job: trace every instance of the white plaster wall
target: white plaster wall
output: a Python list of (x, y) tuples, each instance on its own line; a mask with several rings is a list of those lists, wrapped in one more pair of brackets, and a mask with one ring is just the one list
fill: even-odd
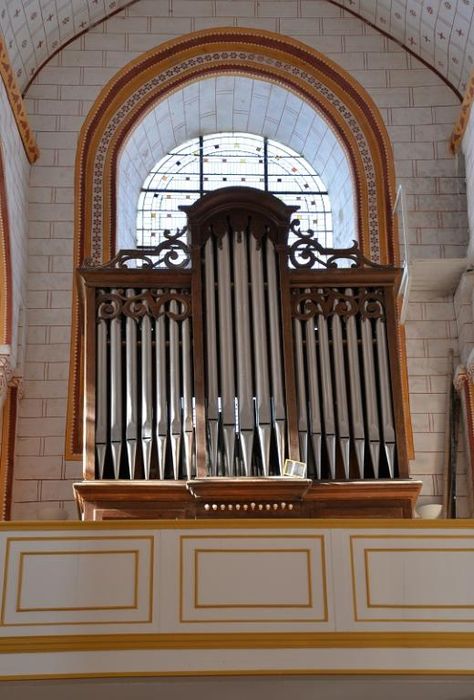
[[(397, 181), (405, 187), (408, 212), (408, 234), (412, 256), (424, 258), (461, 257), (465, 253), (467, 225), (465, 201), (454, 159), (448, 154), (447, 141), (459, 108), (458, 100), (441, 79), (387, 38), (327, 2), (300, 3), (295, 0), (264, 1), (142, 0), (69, 45), (43, 69), (28, 92), (27, 105), (41, 150), (41, 158), (32, 170), (30, 194), (30, 224), (28, 298), (29, 337), (25, 389), (19, 424), (14, 517), (35, 517), (38, 501), (64, 502), (75, 518), (71, 482), (81, 477), (81, 463), (63, 460), (72, 274), (73, 188), (74, 161), (78, 132), (89, 109), (104, 83), (122, 66), (144, 50), (183, 33), (212, 26), (260, 27), (293, 36), (326, 54), (349, 71), (367, 89), (380, 109), (394, 146)], [(407, 330), (412, 411), (417, 453), (412, 472), (423, 479), (425, 498), (440, 494), (445, 437), (446, 393), (449, 372), (447, 346), (458, 343), (452, 296), (441, 300), (423, 299), (414, 301)]]

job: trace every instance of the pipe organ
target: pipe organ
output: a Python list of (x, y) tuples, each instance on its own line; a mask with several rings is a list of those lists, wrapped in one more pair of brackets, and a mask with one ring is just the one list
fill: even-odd
[[(310, 231), (301, 233), (294, 209), (267, 193), (245, 188), (224, 188), (208, 195), (186, 209), (188, 224), (184, 231), (165, 232), (162, 242), (154, 249), (122, 251), (105, 265), (86, 261), (78, 272), (83, 293), (85, 329), (84, 481), (74, 487), (84, 517), (205, 517), (273, 515), (291, 517), (350, 514), (410, 516), (419, 486), (408, 479), (402, 406), (396, 316), (397, 269), (372, 263), (354, 246), (345, 250), (323, 249)], [(306, 463), (306, 479), (283, 478), (283, 466), (286, 458)]]

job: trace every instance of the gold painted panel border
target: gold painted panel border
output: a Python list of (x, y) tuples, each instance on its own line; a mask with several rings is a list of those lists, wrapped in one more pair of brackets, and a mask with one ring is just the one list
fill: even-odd
[[(221, 535), (217, 537), (212, 535), (192, 536), (183, 535), (179, 536), (179, 622), (185, 624), (228, 623), (239, 623), (243, 622), (252, 623), (304, 623), (325, 622), (329, 621), (327, 566), (324, 534), (318, 535), (308, 535), (304, 534), (298, 535), (251, 535)], [(263, 539), (267, 540), (272, 539), (277, 540), (288, 539), (295, 540), (310, 539), (318, 541), (320, 545), (321, 573), (323, 608), (324, 613), (322, 617), (312, 618), (279, 618), (275, 619), (267, 618), (258, 619), (252, 618), (223, 619), (221, 618), (208, 620), (204, 619), (189, 619), (184, 617), (185, 602), (184, 597), (185, 588), (184, 583), (185, 557), (184, 546), (185, 542), (192, 540), (202, 541), (208, 539), (231, 540), (240, 539)], [(194, 580), (193, 585), (194, 597), (196, 601), (196, 575), (194, 570)], [(275, 547), (266, 551), (278, 551)], [(310, 582), (312, 591), (313, 582), (311, 578)], [(231, 608), (237, 608), (241, 606), (235, 605)], [(255, 606), (258, 608), (266, 606)]]
[[(381, 539), (388, 540), (392, 539), (403, 540), (429, 540), (433, 541), (444, 540), (474, 540), (474, 535), (387, 535), (382, 533), (378, 535), (350, 535), (350, 559), (354, 622), (370, 622), (374, 623), (383, 622), (399, 622), (407, 624), (415, 622), (444, 624), (445, 623), (472, 623), (474, 618), (419, 618), (396, 618), (390, 617), (384, 618), (360, 617), (357, 600), (358, 587), (357, 583), (354, 545), (354, 541), (359, 540)], [(438, 606), (434, 605), (398, 606), (387, 605), (379, 606), (371, 606), (366, 607), (380, 607), (386, 609), (394, 608), (409, 609), (468, 609), (474, 606), (460, 606), (454, 605)], [(363, 549), (364, 559), (365, 591), (362, 595), (366, 602), (370, 601), (369, 578), (366, 553), (368, 549)], [(417, 548), (406, 548), (406, 551), (438, 551), (434, 548)], [(380, 548), (380, 551), (404, 551), (404, 548), (397, 548)], [(459, 548), (447, 549), (439, 548), (439, 551), (454, 551)]]
[[(132, 536), (112, 536), (106, 537), (92, 536), (79, 537), (78, 536), (53, 538), (47, 537), (8, 537), (6, 542), (1, 599), (0, 616), (0, 627), (32, 627), (97, 625), (98, 624), (109, 625), (146, 624), (153, 622), (154, 604), (153, 594), (154, 590), (154, 566), (155, 538), (151, 536), (136, 537)], [(149, 546), (148, 599), (148, 616), (143, 620), (79, 621), (25, 622), (10, 623), (5, 622), (5, 616), (8, 586), (9, 582), (9, 568), (11, 553), (11, 544), (19, 542), (36, 542), (85, 542), (96, 541), (100, 542), (109, 541), (121, 542), (126, 541), (143, 542)], [(18, 608), (20, 585), (20, 578), (18, 578), (15, 599)], [(113, 552), (122, 553), (123, 550), (112, 550)]]
[[(364, 562), (366, 581), (367, 607), (378, 609), (467, 609), (474, 609), (474, 604), (463, 605), (461, 604), (390, 604), (376, 604), (371, 602), (369, 560), (369, 555), (374, 552), (410, 552), (414, 553), (427, 552), (441, 552), (445, 553), (452, 552), (474, 552), (474, 548), (423, 548), (419, 547), (417, 548), (372, 548), (364, 550)], [(470, 621), (474, 621), (473, 617)]]
[[(16, 613), (35, 612), (84, 611), (123, 610), (136, 610), (138, 606), (138, 594), (140, 550), (73, 550), (55, 551), (46, 551), (20, 552), (19, 575), (16, 602)], [(21, 599), (23, 583), (24, 567), (24, 559), (28, 556), (45, 556), (68, 555), (80, 556), (85, 555), (110, 555), (112, 554), (117, 555), (129, 554), (134, 555), (134, 584), (133, 603), (129, 605), (88, 606), (64, 607), (51, 607), (25, 608), (21, 606)], [(3, 619), (3, 611), (1, 619)]]
[[(275, 608), (279, 609), (283, 608), (287, 609), (296, 608), (312, 608), (312, 587), (311, 564), (311, 549), (293, 549), (285, 548), (265, 549), (261, 548), (253, 549), (220, 549), (194, 549), (194, 609), (226, 609), (230, 608), (245, 609), (270, 609)], [(302, 553), (306, 554), (308, 602), (299, 604), (276, 603), (268, 604), (244, 604), (240, 603), (216, 604), (201, 604), (198, 602), (199, 598), (199, 577), (197, 573), (199, 565), (199, 554), (204, 553), (226, 554), (243, 553)]]

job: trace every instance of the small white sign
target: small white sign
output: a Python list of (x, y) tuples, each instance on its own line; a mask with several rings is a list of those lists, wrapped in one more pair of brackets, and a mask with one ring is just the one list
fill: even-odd
[(286, 459), (284, 465), (283, 476), (295, 477), (300, 478), (306, 478), (307, 468), (306, 463), (293, 460), (289, 459)]

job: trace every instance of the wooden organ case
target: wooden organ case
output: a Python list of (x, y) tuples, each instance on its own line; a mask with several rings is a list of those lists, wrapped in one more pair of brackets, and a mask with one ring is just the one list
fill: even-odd
[[(269, 517), (411, 517), (420, 484), (409, 479), (401, 393), (396, 307), (400, 270), (372, 263), (355, 246), (342, 250), (322, 248), (311, 231), (301, 232), (294, 210), (270, 194), (249, 188), (232, 187), (214, 191), (187, 208), (188, 227), (173, 234), (167, 230), (156, 248), (122, 251), (108, 263), (95, 265), (87, 259), (78, 271), (83, 298), (85, 358), (84, 481), (73, 485), (83, 519)], [(287, 478), (281, 473), (286, 458), (307, 463), (306, 478)]]

